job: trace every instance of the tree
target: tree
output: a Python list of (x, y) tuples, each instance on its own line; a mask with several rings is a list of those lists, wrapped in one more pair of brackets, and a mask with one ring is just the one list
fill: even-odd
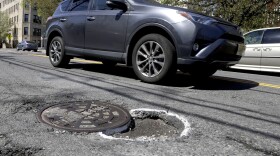
[[(263, 27), (276, 26), (280, 21), (280, 0), (184, 0), (186, 1), (174, 0), (181, 3), (181, 5), (184, 4), (190, 9), (209, 15), (219, 17), (231, 22), (235, 23), (237, 25), (242, 27), (242, 29), (247, 30), (259, 28)], [(166, 0), (159, 0), (167, 5), (171, 3)]]
[(0, 41), (1, 43), (3, 39), (4, 41), (7, 36), (9, 32), (11, 27), (11, 22), (10, 24), (8, 15), (0, 11)]
[(24, 0), (23, 2), (24, 6), (26, 2), (27, 3), (31, 4), (32, 7), (36, 7), (38, 12), (38, 15), (42, 17), (43, 21), (46, 21), (47, 18), (53, 15), (54, 12), (58, 6), (58, 4), (63, 0)]

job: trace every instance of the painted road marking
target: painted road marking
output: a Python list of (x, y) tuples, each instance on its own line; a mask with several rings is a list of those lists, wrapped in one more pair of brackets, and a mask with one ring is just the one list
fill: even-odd
[(89, 63), (98, 64), (102, 64), (102, 62), (97, 61), (85, 60), (76, 58), (71, 60), (84, 63)]
[(48, 56), (36, 54), (29, 54), (27, 55), (35, 56), (48, 58)]
[[(87, 63), (98, 64), (102, 64), (102, 62), (87, 60), (77, 58), (73, 59), (72, 60), (76, 62)], [(265, 83), (258, 83), (258, 86), (267, 87), (271, 88), (280, 89), (280, 85)], [(217, 78), (219, 79), (223, 79), (229, 81), (242, 83), (247, 84), (253, 84), (248, 81), (236, 80), (233, 78)], [(30, 54), (28, 55), (34, 56), (48, 58), (48, 56), (37, 54)]]
[(259, 86), (268, 87), (273, 88), (280, 89), (280, 85), (277, 85), (265, 83), (259, 83)]
[(253, 82), (252, 80), (252, 82), (248, 80), (242, 80), (233, 78), (219, 77), (214, 77), (213, 79), (230, 81), (231, 82), (236, 82), (246, 84), (250, 84), (255, 85), (255, 84), (259, 86), (272, 88), (276, 89), (280, 89), (280, 85), (266, 83), (260, 82)]
[[(76, 58), (75, 58), (70, 61), (72, 61), (86, 63), (98, 64), (102, 64), (102, 62), (95, 61), (87, 60)], [(35, 54), (30, 54), (28, 55), (34, 56), (47, 58), (49, 57), (45, 55)]]

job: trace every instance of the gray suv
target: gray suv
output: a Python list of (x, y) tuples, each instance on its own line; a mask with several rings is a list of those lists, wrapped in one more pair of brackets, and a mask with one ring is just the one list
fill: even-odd
[(212, 75), (219, 69), (238, 63), (245, 50), (244, 41), (242, 34), (237, 26), (221, 19), (207, 16), (182, 8), (168, 6), (157, 3), (155, 0), (64, 0), (57, 8), (53, 16), (48, 19), (45, 38), (46, 52), (53, 66), (60, 67), (67, 65), (72, 57), (77, 57), (102, 61), (105, 66), (113, 66), (117, 63), (122, 63), (133, 67), (135, 73), (142, 81), (152, 83), (159, 82), (173, 75), (179, 69), (184, 72), (187, 72), (196, 77), (206, 77)]

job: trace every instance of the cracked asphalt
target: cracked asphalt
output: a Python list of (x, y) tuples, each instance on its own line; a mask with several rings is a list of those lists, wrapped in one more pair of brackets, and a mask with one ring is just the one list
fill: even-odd
[[(138, 80), (134, 74), (132, 69), (123, 65), (118, 65), (112, 68), (107, 68), (98, 62), (84, 61), (80, 59), (74, 59), (67, 68), (53, 68), (48, 59), (40, 52), (36, 53), (30, 52), (18, 52), (12, 49), (0, 49), (0, 155), (79, 155), (83, 156), (92, 155), (139, 155), (143, 156), (156, 155), (234, 155), (280, 155), (280, 74), (233, 71), (219, 71), (213, 76), (205, 80), (193, 80), (186, 74), (178, 72), (171, 81), (161, 85), (156, 85), (144, 83)], [(36, 117), (36, 113), (42, 108), (49, 105), (61, 103), (94, 100), (112, 103), (128, 110), (142, 108), (165, 110), (178, 114), (187, 118), (192, 128), (186, 137), (176, 137), (165, 140), (147, 141), (112, 140), (103, 138), (97, 133), (76, 133), (59, 130), (39, 122)]]

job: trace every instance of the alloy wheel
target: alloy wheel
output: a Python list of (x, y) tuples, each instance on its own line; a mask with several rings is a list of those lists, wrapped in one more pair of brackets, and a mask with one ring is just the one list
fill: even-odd
[(61, 60), (62, 48), (61, 43), (58, 41), (53, 41), (51, 44), (50, 48), (50, 52), (51, 60), (53, 63), (57, 63)]
[(136, 62), (138, 69), (141, 73), (143, 75), (147, 77), (154, 77), (158, 75), (159, 75), (163, 68), (165, 63), (165, 56), (164, 51), (160, 44), (154, 41), (148, 41), (144, 43), (139, 47), (139, 48), (136, 55)]

